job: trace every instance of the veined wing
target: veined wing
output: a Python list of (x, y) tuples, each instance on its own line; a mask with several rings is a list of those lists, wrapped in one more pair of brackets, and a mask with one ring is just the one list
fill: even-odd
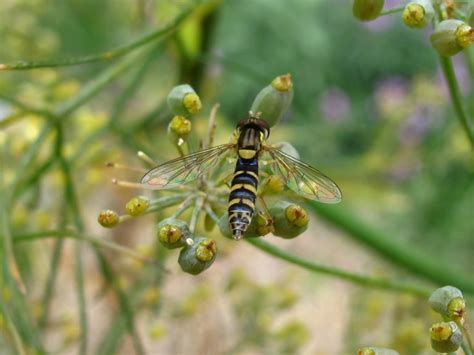
[(342, 194), (337, 184), (318, 170), (303, 162), (291, 156), (276, 148), (269, 146), (263, 148), (269, 153), (272, 158), (272, 170), (283, 178), (287, 186), (292, 190), (308, 199), (314, 200), (325, 203), (336, 203), (340, 202), (342, 198)]
[(175, 188), (181, 185), (186, 184), (198, 178), (204, 173), (213, 167), (219, 160), (225, 152), (234, 147), (234, 144), (224, 144), (194, 153), (168, 161), (152, 169), (145, 174), (139, 182), (145, 185), (149, 188), (154, 189), (166, 189)]

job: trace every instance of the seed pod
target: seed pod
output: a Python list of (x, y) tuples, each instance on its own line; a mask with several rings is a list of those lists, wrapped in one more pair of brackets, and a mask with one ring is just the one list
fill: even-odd
[[(432, 309), (438, 313), (444, 316), (449, 316), (461, 313), (460, 305), (461, 307), (464, 300), (463, 295), (461, 291), (455, 287), (449, 286), (443, 286), (445, 287), (439, 288), (432, 293), (428, 301)], [(465, 311), (462, 309), (462, 313)]]
[(127, 213), (131, 216), (138, 216), (144, 213), (147, 209), (149, 205), (149, 200), (147, 197), (143, 196), (138, 196), (133, 198), (127, 202), (125, 208)]
[(168, 126), (168, 135), (173, 143), (180, 141), (178, 140), (184, 140), (188, 136), (191, 131), (192, 127), (191, 121), (187, 119), (183, 116), (174, 116), (170, 122)]
[(281, 201), (270, 208), (270, 213), (273, 219), (274, 235), (287, 239), (295, 238), (307, 229), (309, 220), (309, 216), (307, 212), (303, 207), (287, 201)]
[(182, 247), (186, 245), (186, 239), (191, 238), (192, 235), (186, 222), (172, 218), (168, 218), (158, 223), (158, 231), (157, 235), (159, 240), (162, 245), (169, 249), (173, 249)]
[(214, 261), (216, 257), (217, 251), (217, 246), (215, 241), (211, 239), (207, 238), (197, 238), (192, 245), (188, 245), (182, 249), (179, 255), (178, 262), (182, 269), (184, 271), (191, 274), (196, 275), (202, 272), (208, 268)]
[(173, 114), (186, 116), (193, 115), (197, 113), (201, 110), (202, 106), (201, 102), (199, 97), (191, 86), (187, 84), (183, 84), (174, 87), (170, 92), (167, 99), (168, 105)]
[(402, 14), (402, 18), (404, 23), (408, 26), (414, 28), (423, 28), (427, 26), (432, 20), (434, 16), (435, 12), (430, 0), (416, 0), (407, 4)]
[(98, 220), (99, 224), (103, 226), (104, 227), (109, 228), (113, 227), (119, 223), (119, 216), (115, 211), (111, 210), (104, 210), (106, 211), (102, 211), (99, 213)]
[(440, 55), (447, 56), (453, 56), (474, 43), (474, 29), (462, 21), (453, 19), (449, 19), (441, 22), (439, 24), (431, 35), (430, 40), (432, 45)]
[(362, 21), (371, 21), (377, 18), (381, 12), (383, 8), (384, 4), (384, 0), (354, 0), (352, 10), (354, 17)]
[(452, 322), (443, 322), (437, 323), (432, 325), (430, 329), (431, 345), (436, 352), (443, 353), (453, 352), (457, 350), (461, 344), (463, 339), (462, 333), (456, 323), (451, 321)]
[(366, 347), (358, 349), (357, 355), (398, 355), (400, 354), (396, 351), (391, 349), (382, 348), (370, 347)]
[(250, 110), (256, 114), (261, 112), (261, 117), (267, 121), (270, 126), (276, 125), (289, 108), (291, 104), (293, 96), (293, 85), (290, 74), (279, 76), (274, 79), (271, 84), (262, 89), (255, 98)]

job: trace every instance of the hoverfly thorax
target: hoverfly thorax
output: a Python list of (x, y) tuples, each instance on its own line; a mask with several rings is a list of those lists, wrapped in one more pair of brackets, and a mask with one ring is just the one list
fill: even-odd
[[(247, 150), (251, 150), (256, 152), (260, 151), (262, 142), (268, 138), (270, 130), (267, 122), (261, 119), (253, 117), (248, 118), (240, 121), (237, 126), (238, 135), (238, 139), (237, 143), (239, 152), (241, 149), (244, 153)], [(242, 158), (246, 158), (243, 155)]]

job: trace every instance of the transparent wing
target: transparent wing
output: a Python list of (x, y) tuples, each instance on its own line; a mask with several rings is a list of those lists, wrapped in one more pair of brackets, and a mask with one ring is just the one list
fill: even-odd
[(318, 201), (325, 203), (336, 203), (340, 202), (342, 198), (342, 194), (337, 184), (318, 170), (303, 162), (291, 156), (276, 148), (265, 146), (265, 150), (269, 153), (272, 158), (271, 166), (274, 173), (278, 174), (282, 177), (289, 188), (305, 198)]
[(141, 184), (147, 185), (148, 188), (157, 189), (166, 189), (175, 188), (181, 185), (186, 184), (198, 178), (204, 173), (215, 166), (224, 153), (233, 148), (234, 144), (224, 144), (184, 156), (164, 163), (152, 169), (145, 174), (140, 181)]

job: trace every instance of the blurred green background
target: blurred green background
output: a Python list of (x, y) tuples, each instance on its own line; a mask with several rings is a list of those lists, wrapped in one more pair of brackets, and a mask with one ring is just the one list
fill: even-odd
[[(82, 246), (89, 335), (87, 353), (132, 353), (141, 347), (150, 354), (219, 353), (269, 353), (348, 354), (364, 344), (393, 347), (403, 354), (430, 353), (427, 330), (435, 319), (424, 300), (360, 287), (312, 274), (266, 256), (249, 245), (225, 240), (213, 231), (221, 250), (216, 264), (196, 279), (179, 271), (174, 253), (155, 250), (155, 216), (135, 220), (108, 232), (96, 224), (98, 211), (109, 208), (123, 211), (124, 203), (139, 192), (114, 186), (109, 180), (118, 174), (103, 168), (108, 160), (138, 166), (137, 149), (161, 161), (177, 156), (165, 133), (171, 115), (164, 102), (171, 87), (187, 81), (197, 90), (205, 107), (194, 120), (195, 142), (206, 131), (207, 117), (213, 104), (220, 102), (217, 143), (226, 142), (236, 122), (245, 116), (256, 94), (277, 75), (291, 73), (295, 90), (293, 105), (281, 124), (272, 130), (272, 139), (289, 141), (298, 149), (301, 157), (336, 180), (344, 193), (344, 202), (336, 207), (410, 250), (422, 250), (435, 263), (471, 276), (474, 270), (474, 172), (472, 150), (450, 106), (449, 94), (434, 51), (428, 43), (428, 30), (415, 31), (404, 26), (397, 14), (363, 24), (352, 17), (350, 2), (311, 0), (231, 0), (208, 2), (197, 9), (167, 38), (127, 56), (128, 61), (102, 89), (90, 92), (73, 111), (61, 111), (112, 70), (124, 63), (124, 58), (61, 68), (45, 68), (26, 71), (0, 71), (0, 120), (4, 187), (18, 184), (10, 202), (3, 193), (5, 220), (14, 236), (30, 232), (59, 229), (61, 225), (74, 225), (75, 214), (80, 213), (86, 233), (104, 236), (135, 249), (153, 249), (173, 272), (169, 276), (152, 267), (132, 265), (128, 259), (110, 252), (99, 266), (90, 247)], [(110, 50), (171, 22), (190, 1), (3, 0), (0, 5), (0, 62), (73, 57)], [(15, 244), (17, 263), (28, 290), (24, 304), (12, 305), (10, 317), (20, 319), (18, 329), (27, 347), (68, 354), (77, 350), (81, 335), (77, 313), (77, 277), (72, 240), (60, 247), (52, 240)], [(367, 274), (375, 274), (403, 280), (417, 276), (405, 271), (403, 261), (387, 262), (390, 257), (315, 214), (308, 232), (294, 241), (270, 241), (311, 260)], [(63, 154), (70, 163), (80, 209), (68, 213), (59, 167), (51, 160), (55, 150), (54, 134), (47, 129), (41, 108), (63, 112)], [(473, 76), (472, 51), (452, 58), (469, 115), (474, 115)], [(58, 279), (52, 286), (52, 302), (45, 322), (44, 302), (54, 253), (58, 253)], [(120, 284), (132, 312), (123, 312), (121, 299), (109, 294), (115, 283)], [(14, 353), (11, 334), (0, 339), (0, 353)], [(99, 270), (105, 263), (115, 270), (115, 278), (107, 279)], [(130, 314), (134, 317), (135, 335), (129, 337)], [(8, 291), (1, 308), (9, 309)], [(401, 1), (386, 1), (387, 7), (400, 5)], [(8, 329), (5, 313), (0, 328)], [(45, 140), (34, 147), (43, 131)], [(137, 181), (136, 174), (126, 178)]]

